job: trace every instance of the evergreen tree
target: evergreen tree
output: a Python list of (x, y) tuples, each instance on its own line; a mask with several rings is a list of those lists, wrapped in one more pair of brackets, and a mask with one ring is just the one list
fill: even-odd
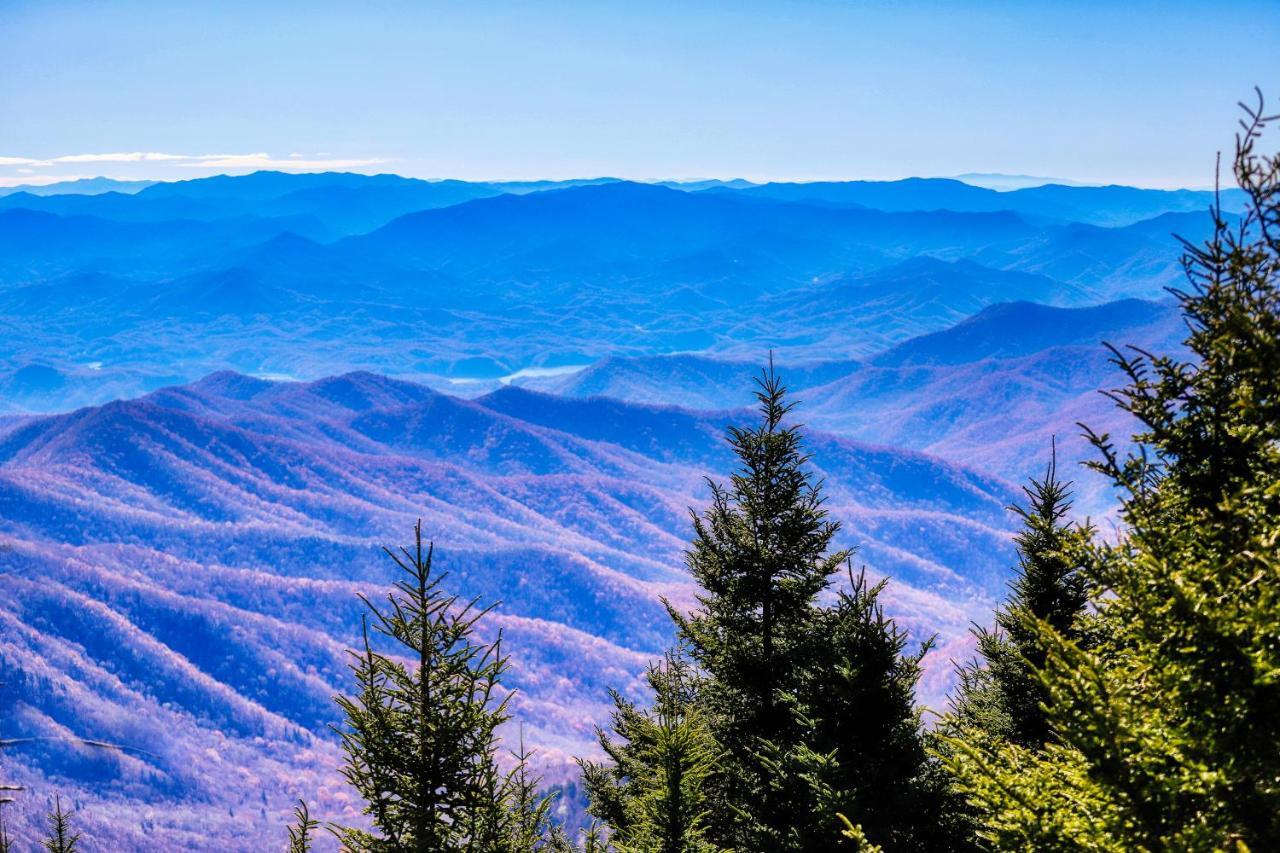
[(1122, 490), (1125, 538), (1089, 567), (1100, 628), (1095, 643), (1085, 644), (1044, 622), (1035, 623), (1048, 654), (1040, 678), (1048, 693), (1048, 724), (1057, 739), (1041, 750), (958, 739), (950, 766), (980, 812), (983, 836), (998, 849), (1077, 850), (1280, 850), (1280, 477), (1280, 156), (1261, 156), (1255, 148), (1267, 123), (1260, 94), (1237, 141), (1234, 176), (1248, 196), (1248, 209), (1240, 221), (1230, 221), (1215, 207), (1213, 236), (1203, 245), (1185, 245), (1190, 290), (1177, 294), (1187, 319), (1192, 363), (1140, 352), (1114, 354), (1129, 383), (1113, 397), (1141, 423), (1136, 452), (1120, 454), (1106, 435), (1093, 436), (1102, 457), (1096, 466)]
[(793, 406), (772, 367), (760, 379), (757, 394), (762, 422), (754, 428), (729, 427), (728, 439), (741, 464), (727, 486), (710, 481), (712, 504), (702, 515), (693, 514), (694, 539), (686, 557), (692, 576), (701, 588), (697, 610), (690, 616), (671, 612), (694, 661), (706, 674), (705, 689), (699, 693), (727, 772), (717, 776), (712, 837), (719, 845), (744, 849), (785, 849), (795, 843), (793, 829), (808, 793), (804, 781), (790, 774), (778, 777), (775, 765), (803, 742), (803, 727), (795, 704), (804, 693), (819, 624), (816, 600), (849, 553), (830, 549), (840, 524), (827, 516), (820, 485), (809, 472), (799, 428), (783, 423)]
[(526, 749), (521, 727), (518, 749), (512, 752), (515, 763), (513, 769), (501, 782), (506, 788), (505, 798), (508, 806), (503, 828), (499, 834), (505, 839), (503, 850), (509, 853), (526, 853), (545, 848), (552, 850), (569, 850), (571, 846), (558, 827), (552, 823), (550, 812), (555, 800), (553, 796), (542, 793), (541, 779), (530, 771), (531, 752)]
[(883, 849), (879, 846), (871, 843), (859, 825), (852, 824), (844, 814), (836, 813), (844, 828), (841, 834), (843, 838), (848, 839), (849, 843), (846, 848), (858, 853), (883, 853)]
[(424, 553), (420, 522), (415, 528), (414, 549), (386, 550), (403, 574), (381, 609), (362, 597), (371, 615), (375, 635), (396, 649), (396, 656), (375, 650), (366, 625), (362, 651), (351, 653), (358, 694), (336, 699), (347, 719), (339, 733), (346, 756), (343, 775), (365, 800), (374, 831), (333, 827), (344, 847), (354, 851), (440, 851), (462, 849), (480, 851), (532, 850), (524, 836), (530, 822), (545, 826), (546, 805), (531, 804), (523, 756), (513, 776), (497, 769), (498, 727), (508, 720), (508, 698), (497, 699), (500, 680), (509, 666), (498, 639), (488, 645), (477, 642), (473, 635), (478, 621), (489, 611), (441, 591), (442, 576), (432, 576), (432, 546)]
[(975, 727), (988, 736), (1037, 749), (1052, 738), (1044, 708), (1050, 697), (1038, 674), (1044, 669), (1047, 652), (1037, 626), (1042, 622), (1061, 636), (1078, 642), (1082, 637), (1081, 619), (1087, 608), (1088, 599), (1084, 567), (1094, 534), (1091, 525), (1076, 525), (1066, 520), (1071, 508), (1070, 484), (1057, 478), (1055, 451), (1044, 476), (1023, 487), (1028, 506), (1012, 506), (1023, 525), (1015, 538), (1019, 563), (1008, 602), (995, 612), (996, 629), (974, 628), (979, 660), (960, 670), (960, 684), (951, 713), (940, 728), (950, 732)]
[[(839, 524), (827, 516), (820, 482), (812, 478), (799, 429), (784, 422), (792, 407), (772, 366), (759, 381), (760, 424), (753, 428), (729, 428), (729, 441), (741, 464), (726, 486), (711, 481), (711, 507), (693, 515), (694, 538), (686, 557), (692, 574), (702, 589), (695, 612), (686, 616), (669, 607), (680, 638), (680, 651), (650, 677), (657, 701), (650, 711), (615, 696), (614, 738), (601, 737), (611, 766), (583, 766), (594, 815), (609, 824), (619, 848), (655, 836), (668, 846), (638, 846), (633, 849), (819, 850), (841, 845), (844, 831), (838, 812), (857, 822), (871, 840), (894, 850), (944, 849), (925, 828), (936, 823), (930, 793), (940, 787), (926, 757), (914, 695), (920, 656), (904, 654), (906, 638), (878, 607), (879, 586), (857, 579), (827, 607), (818, 599), (850, 552), (832, 548)], [(685, 671), (685, 652), (694, 669)], [(649, 827), (666, 827), (654, 836)]]
[(580, 833), (581, 844), (573, 850), (577, 853), (608, 853), (610, 846), (600, 823), (594, 820)]
[(80, 833), (71, 831), (71, 813), (65, 812), (61, 804), (60, 796), (55, 796), (55, 808), (47, 817), (49, 829), (49, 834), (42, 843), (48, 853), (76, 853), (79, 849)]
[(801, 718), (811, 720), (804, 747), (795, 751), (798, 763), (794, 773), (809, 782), (808, 803), (797, 804), (808, 823), (798, 822), (798, 849), (811, 850), (830, 846), (833, 835), (832, 811), (847, 816), (871, 840), (890, 851), (950, 849), (948, 839), (936, 830), (942, 818), (940, 792), (946, 780), (931, 772), (915, 698), (921, 660), (933, 644), (925, 641), (914, 654), (907, 654), (908, 637), (883, 611), (879, 598), (888, 581), (869, 585), (864, 573), (856, 577), (849, 571), (849, 589), (839, 591), (834, 605), (819, 612), (816, 620), (814, 672), (807, 687)]
[(313, 834), (318, 827), (318, 822), (311, 818), (307, 804), (300, 799), (295, 810), (295, 824), (288, 829), (290, 842), (289, 847), (289, 853), (310, 853), (313, 847)]
[(601, 729), (598, 734), (602, 748), (612, 761), (608, 764), (580, 763), (592, 811), (612, 827), (611, 843), (615, 850), (642, 853), (694, 853), (718, 849), (706, 839), (707, 809), (706, 786), (718, 760), (717, 749), (700, 711), (694, 704), (695, 681), (689, 663), (675, 651), (669, 652), (662, 663), (650, 666), (646, 677), (655, 697), (653, 709), (643, 709), (614, 692), (613, 738)]

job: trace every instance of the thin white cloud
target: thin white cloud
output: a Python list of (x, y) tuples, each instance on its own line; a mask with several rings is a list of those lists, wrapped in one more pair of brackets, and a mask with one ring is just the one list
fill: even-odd
[(362, 168), (388, 162), (386, 158), (335, 159), (319, 155), (311, 160), (295, 153), (286, 158), (276, 158), (265, 152), (244, 153), (180, 154), (161, 152), (110, 152), (61, 155), (45, 159), (11, 156), (0, 156), (0, 167), (52, 167), (73, 164), (122, 163), (155, 163), (187, 168), (228, 169), (274, 169), (306, 171)]
[(206, 159), (176, 164), (188, 168), (247, 169), (310, 171), (336, 170), (368, 167), (391, 162), (385, 158), (341, 159), (308, 159), (274, 158), (265, 154), (253, 154), (249, 155), (227, 155), (214, 159)]
[(114, 153), (94, 153), (66, 155), (53, 158), (48, 163), (111, 163), (134, 162), (160, 162), (181, 161), (193, 159), (190, 155), (174, 154), (158, 152), (116, 152)]

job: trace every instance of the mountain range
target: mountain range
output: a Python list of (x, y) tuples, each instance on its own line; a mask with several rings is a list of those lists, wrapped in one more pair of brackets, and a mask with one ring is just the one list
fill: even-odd
[[(1210, 191), (1184, 190), (1154, 190), (1120, 186), (1082, 186), (1051, 184), (1019, 188), (1001, 192), (956, 179), (934, 178), (912, 178), (898, 181), (879, 182), (863, 181), (796, 183), (770, 183), (746, 188), (742, 191), (753, 196), (783, 200), (860, 206), (889, 211), (922, 211), (943, 210), (973, 212), (1009, 211), (1031, 219), (1086, 223), (1099, 226), (1124, 226), (1171, 212), (1202, 212), (1213, 202), (1214, 196)], [(1227, 192), (1223, 199), (1224, 210), (1238, 212), (1244, 200), (1240, 190)]]
[[(10, 766), (62, 777), (152, 802), (168, 843), (197, 828), (180, 804), (202, 803), (201, 826), (213, 811), (238, 817), (210, 821), (208, 841), (273, 831), (292, 799), (303, 794), (335, 817), (350, 807), (336, 784), (333, 695), (347, 687), (344, 652), (359, 637), (359, 593), (380, 597), (394, 575), (379, 546), (403, 543), (420, 517), (452, 591), (500, 605), (490, 627), (503, 629), (514, 660), (515, 711), (552, 779), (569, 777), (569, 756), (594, 753), (592, 726), (605, 710), (610, 686), (638, 696), (643, 665), (670, 639), (670, 625), (658, 598), (691, 607), (692, 593), (680, 563), (689, 528), (686, 508), (706, 501), (704, 476), (726, 476), (732, 464), (722, 427), (750, 413), (704, 413), (603, 399), (573, 400), (510, 387), (471, 401), (366, 373), (302, 384), (272, 382), (222, 372), (190, 385), (68, 414), (11, 419), (0, 426), (0, 680), (5, 681), (5, 735), (52, 737), (71, 732), (132, 748), (106, 757), (60, 746), (34, 746)], [(809, 440), (835, 516), (847, 524), (843, 538), (874, 575), (893, 575), (889, 606), (915, 634), (963, 645), (966, 629), (998, 596), (1009, 555), (1005, 506), (1015, 495), (1005, 481), (928, 456), (812, 432)], [(154, 849), (140, 826), (93, 823), (129, 849)], [(929, 661), (935, 702), (951, 664), (937, 654)], [(255, 784), (227, 786), (222, 768), (230, 764)]]
[[(590, 755), (613, 688), (638, 697), (645, 665), (671, 638), (662, 598), (687, 609), (694, 593), (682, 562), (691, 508), (707, 501), (707, 480), (732, 473), (724, 427), (753, 420), (753, 379), (772, 361), (789, 389), (842, 538), (873, 577), (890, 577), (885, 603), (916, 643), (936, 634), (919, 695), (939, 708), (972, 644), (968, 632), (1001, 599), (1013, 560), (1009, 507), (1054, 455), (1075, 486), (1077, 515), (1111, 516), (1115, 495), (1077, 464), (1092, 455), (1080, 423), (1124, 441), (1134, 425), (1099, 392), (1121, 381), (1105, 343), (1179, 355), (1186, 328), (1168, 288), (1182, 283), (1178, 238), (1202, 240), (1211, 227), (1208, 193), (1048, 185), (999, 192), (950, 179), (793, 184), (722, 181), (635, 183), (608, 178), (504, 183), (414, 180), (392, 175), (262, 173), (137, 186), (96, 183), (0, 195), (0, 738), (34, 738), (3, 754), (5, 779), (93, 802), (82, 816), (96, 845), (142, 850), (245, 849), (246, 837), (282, 843), (284, 818), (299, 795), (330, 820), (359, 811), (337, 774), (333, 695), (347, 687), (346, 650), (358, 641), (361, 595), (382, 595), (394, 575), (381, 547), (403, 544), (420, 518), (452, 592), (498, 605), (486, 630), (503, 630), (513, 661), (514, 711), (549, 781), (573, 785), (572, 755)], [(19, 798), (11, 810), (20, 827), (38, 826), (44, 803)], [(67, 745), (69, 735), (125, 746), (123, 752)], [(1240, 196), (1228, 190), (1222, 200), (1229, 220)]]
[[(393, 176), (261, 175), (153, 185), (133, 195), (53, 195), (61, 212), (20, 206), (34, 201), (9, 195), (0, 214), (0, 364), (0, 411), (38, 411), (97, 403), (230, 368), (247, 373), (312, 378), (363, 368), (421, 381), (494, 380), (524, 371), (583, 366), (604, 358), (700, 352), (716, 358), (760, 360), (768, 350), (795, 362), (858, 359), (919, 334), (938, 331), (995, 302), (1021, 299), (1071, 307), (1129, 297), (1152, 299), (1180, 280), (1175, 233), (1194, 240), (1206, 234), (1207, 216), (1172, 211), (1124, 228), (1034, 221), (1014, 212), (896, 211), (759, 197), (756, 186), (690, 191), (612, 181), (511, 192), (459, 182), (416, 182)], [(438, 206), (396, 217), (369, 232), (320, 243), (306, 236), (327, 207), (357, 215), (351, 192), (376, 198), (387, 192), (434, 197)], [(1151, 204), (1184, 205), (1184, 195), (1135, 190)], [(30, 368), (54, 377), (55, 395), (30, 387)], [(449, 204), (476, 191), (491, 195)]]

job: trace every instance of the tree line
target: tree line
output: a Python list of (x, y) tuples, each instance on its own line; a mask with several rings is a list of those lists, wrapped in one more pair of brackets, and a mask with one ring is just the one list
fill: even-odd
[[(640, 703), (615, 694), (611, 723), (598, 734), (605, 761), (580, 761), (594, 825), (573, 840), (549, 819), (550, 799), (537, 793), (522, 750), (507, 773), (498, 772), (496, 727), (507, 719), (506, 702), (493, 693), (507, 665), (500, 644), (478, 645), (470, 637), (481, 612), (438, 591), (418, 530), (414, 549), (394, 556), (405, 576), (383, 607), (369, 606), (375, 630), (401, 644), (415, 669), (364, 648), (353, 665), (359, 692), (339, 701), (345, 712), (346, 777), (367, 801), (373, 832), (336, 829), (349, 850), (606, 850), (641, 853), (737, 851), (1269, 850), (1280, 849), (1280, 158), (1256, 153), (1267, 120), (1261, 103), (1249, 111), (1237, 144), (1233, 175), (1252, 203), (1239, 221), (1213, 210), (1213, 236), (1202, 245), (1184, 244), (1188, 288), (1175, 293), (1187, 321), (1190, 361), (1129, 349), (1111, 350), (1126, 383), (1110, 395), (1140, 425), (1130, 450), (1120, 451), (1110, 436), (1086, 431), (1097, 453), (1091, 465), (1119, 494), (1122, 535), (1110, 542), (1070, 516), (1071, 494), (1053, 459), (1019, 505), (1015, 578), (991, 628), (975, 628), (977, 659), (962, 667), (949, 708), (936, 725), (926, 728), (914, 696), (928, 642), (914, 648), (879, 603), (884, 586), (854, 572), (851, 553), (832, 546), (841, 524), (828, 514), (782, 381), (770, 367), (758, 381), (759, 422), (727, 431), (738, 465), (726, 482), (712, 482), (710, 507), (693, 514), (687, 565), (699, 591), (692, 613), (667, 604), (676, 641), (648, 673), (651, 699)], [(295, 850), (305, 850), (305, 820), (295, 832)]]
[[(363, 647), (351, 652), (352, 694), (339, 697), (344, 778), (365, 802), (366, 827), (321, 825), (301, 802), (288, 835), (290, 853), (310, 851), (323, 831), (349, 851), (716, 853), (763, 851), (1266, 851), (1280, 849), (1280, 157), (1256, 151), (1268, 121), (1260, 95), (1237, 138), (1233, 176), (1250, 201), (1239, 219), (1213, 209), (1213, 235), (1202, 244), (1184, 243), (1185, 289), (1174, 292), (1186, 319), (1189, 359), (1113, 347), (1124, 384), (1109, 395), (1139, 426), (1130, 443), (1085, 430), (1096, 452), (1088, 466), (1108, 479), (1119, 499), (1120, 531), (1108, 539), (1071, 514), (1071, 488), (1052, 458), (1014, 510), (1019, 523), (1014, 580), (990, 627), (975, 628), (976, 659), (962, 665), (946, 712), (927, 726), (915, 695), (929, 641), (914, 645), (881, 606), (885, 581), (871, 582), (834, 543), (842, 525), (828, 513), (784, 384), (771, 366), (759, 378), (757, 423), (727, 430), (738, 465), (724, 482), (711, 482), (710, 506), (694, 514), (686, 562), (699, 593), (690, 613), (667, 603), (675, 640), (647, 672), (648, 698), (640, 702), (614, 693), (611, 721), (598, 735), (604, 761), (579, 761), (592, 823), (573, 837), (552, 819), (554, 796), (544, 792), (522, 743), (504, 760), (498, 729), (511, 718), (503, 641), (481, 642), (474, 631), (488, 610), (446, 592), (419, 524), (410, 547), (390, 552), (400, 577), (383, 601), (366, 601)], [(50, 829), (67, 851), (76, 844), (60, 804)], [(10, 844), (0, 821), (0, 851)]]

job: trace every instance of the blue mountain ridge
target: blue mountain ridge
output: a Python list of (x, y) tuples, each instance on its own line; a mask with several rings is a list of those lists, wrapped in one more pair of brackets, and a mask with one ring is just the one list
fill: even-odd
[[(939, 180), (788, 185), (706, 181), (429, 182), (389, 175), (255, 173), (88, 194), (0, 196), (0, 683), (5, 736), (79, 733), (142, 750), (104, 756), (44, 742), (6, 753), (5, 779), (94, 798), (92, 834), (120, 850), (222, 845), (279, 824), (299, 794), (335, 820), (354, 816), (336, 775), (333, 696), (347, 681), (343, 650), (357, 642), (360, 595), (381, 595), (393, 574), (378, 547), (400, 543), (421, 517), (454, 592), (499, 604), (485, 631), (503, 630), (513, 655), (513, 708), (551, 781), (572, 779), (571, 756), (592, 753), (611, 687), (638, 696), (645, 664), (671, 637), (661, 598), (688, 608), (694, 593), (683, 563), (690, 508), (707, 501), (706, 475), (723, 479), (734, 467), (723, 428), (752, 419), (751, 380), (771, 356), (793, 393), (832, 515), (873, 577), (889, 576), (888, 610), (917, 639), (938, 633), (942, 646), (925, 659), (924, 700), (937, 705), (953, 680), (951, 661), (969, 655), (969, 623), (987, 618), (1012, 565), (1009, 506), (1055, 445), (1083, 513), (1107, 515), (1115, 497), (1075, 464), (1089, 456), (1078, 422), (1124, 439), (1133, 426), (1099, 391), (1119, 381), (1102, 341), (1176, 353), (1185, 328), (1163, 288), (1181, 281), (1176, 237), (1204, 238), (1205, 194), (1048, 186), (1002, 193)], [(249, 774), (253, 785), (224, 785), (229, 766)], [(147, 807), (143, 824), (114, 818)]]

